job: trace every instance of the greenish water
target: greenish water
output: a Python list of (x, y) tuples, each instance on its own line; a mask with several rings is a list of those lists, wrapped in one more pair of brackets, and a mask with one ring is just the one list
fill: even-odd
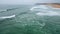
[[(32, 6), (28, 5), (18, 5), (20, 6), (15, 6), (12, 8), (17, 8), (17, 9), (5, 11), (4, 13), (4, 11), (0, 13), (0, 18), (1, 16), (5, 16), (14, 15), (12, 14), (16, 15), (16, 17), (9, 19), (1, 19), (0, 22), (0, 34), (60, 34), (60, 16), (39, 16), (35, 14), (36, 13), (29, 10)], [(7, 9), (9, 9), (12, 7), (10, 6), (11, 7)], [(4, 9), (5, 9), (5, 8), (4, 7)]]

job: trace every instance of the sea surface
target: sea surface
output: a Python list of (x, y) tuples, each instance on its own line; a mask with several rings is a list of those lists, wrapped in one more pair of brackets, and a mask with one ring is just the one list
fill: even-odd
[(38, 12), (30, 11), (30, 7), (31, 8), (34, 6), (32, 5), (0, 5), (0, 34), (60, 34), (60, 16), (41, 16), (35, 14)]

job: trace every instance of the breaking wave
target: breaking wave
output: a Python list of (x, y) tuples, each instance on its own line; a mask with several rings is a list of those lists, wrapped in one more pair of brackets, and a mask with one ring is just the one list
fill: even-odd
[(38, 8), (36, 7), (32, 7), (30, 10), (32, 11), (34, 8)]
[(60, 16), (60, 14), (57, 12), (50, 11), (48, 12), (44, 12), (46, 13), (40, 12), (35, 14), (42, 16)]
[(0, 19), (5, 19), (9, 18), (13, 18), (17, 15), (10, 15), (12, 16), (8, 16), (0, 17)]
[(36, 12), (36, 15), (45, 16), (60, 16), (60, 12), (52, 11), (48, 11), (50, 10), (46, 7), (48, 6), (42, 5), (38, 6), (35, 6), (30, 9), (32, 11)]

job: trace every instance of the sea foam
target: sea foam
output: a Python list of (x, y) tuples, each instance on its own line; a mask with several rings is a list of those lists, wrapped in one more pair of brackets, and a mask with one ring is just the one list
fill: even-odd
[(44, 12), (46, 13), (40, 12), (35, 14), (42, 16), (60, 16), (60, 14), (57, 12), (50, 11), (48, 12)]
[(0, 19), (12, 18), (16, 16), (17, 15), (10, 15), (12, 16), (8, 16), (0, 17)]

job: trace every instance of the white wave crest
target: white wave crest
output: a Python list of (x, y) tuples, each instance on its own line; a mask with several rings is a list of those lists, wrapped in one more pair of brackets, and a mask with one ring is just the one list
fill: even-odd
[(33, 7), (30, 9), (31, 11), (36, 8), (38, 7)]
[(11, 16), (0, 17), (0, 19), (12, 18), (16, 16), (15, 15), (11, 15)]
[(44, 16), (60, 16), (60, 14), (57, 12), (50, 11), (45, 13), (42, 12), (36, 13), (37, 15)]
[[(45, 9), (49, 9), (45, 7), (47, 6), (45, 5), (38, 5), (40, 6), (35, 6), (30, 9), (32, 11), (34, 11), (34, 9), (40, 9), (40, 8)], [(39, 10), (37, 10), (37, 11), (38, 11)]]

